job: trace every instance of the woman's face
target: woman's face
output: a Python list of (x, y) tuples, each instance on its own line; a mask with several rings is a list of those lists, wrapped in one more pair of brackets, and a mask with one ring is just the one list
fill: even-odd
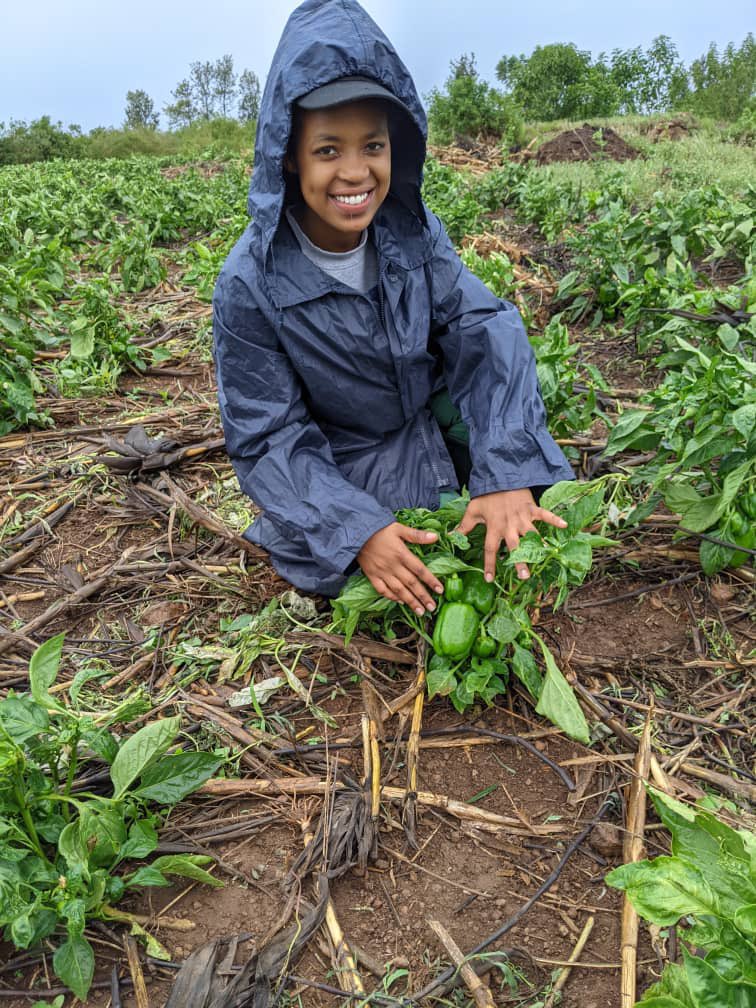
[(370, 223), (388, 193), (391, 177), (391, 153), (386, 111), (379, 100), (350, 103), (330, 109), (300, 111), (299, 129), (293, 158), (287, 158), (286, 167), (298, 175), (305, 208), (300, 225), (312, 242), (327, 251), (342, 252), (356, 248), (361, 233)]

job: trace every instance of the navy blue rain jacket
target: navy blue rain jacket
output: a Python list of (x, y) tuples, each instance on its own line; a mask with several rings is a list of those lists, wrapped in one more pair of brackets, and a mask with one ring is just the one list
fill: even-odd
[[(440, 431), (428, 408), (429, 396), (444, 382), (469, 429), (472, 467), (469, 489), (473, 497), (495, 491), (546, 485), (573, 477), (569, 465), (548, 432), (532, 352), (520, 317), (513, 305), (494, 296), (460, 261), (439, 219), (423, 206), (420, 193), (426, 134), (425, 116), (412, 79), (387, 38), (355, 0), (307, 0), (290, 16), (273, 60), (261, 103), (249, 200), (252, 221), (225, 261), (214, 294), (214, 333), (219, 399), (228, 452), (243, 491), (263, 509), (245, 536), (269, 551), (274, 568), (295, 587), (332, 596), (343, 586), (346, 571), (369, 536), (394, 521), (392, 512), (401, 507), (438, 507), (441, 488), (457, 487), (456, 475)], [(335, 280), (305, 258), (284, 216), (284, 207), (302, 197), (288, 189), (282, 166), (289, 138), (293, 102), (308, 92), (339, 77), (356, 75), (374, 78), (402, 101), (410, 113), (392, 136), (392, 181), (390, 193), (369, 227), (377, 251), (380, 280), (375, 300)]]

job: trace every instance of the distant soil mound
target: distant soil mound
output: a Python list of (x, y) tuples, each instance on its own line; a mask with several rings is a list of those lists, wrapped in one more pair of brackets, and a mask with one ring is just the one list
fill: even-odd
[(565, 131), (540, 146), (535, 155), (536, 162), (540, 165), (558, 162), (590, 161), (600, 159), (623, 161), (634, 159), (640, 156), (640, 152), (624, 141), (615, 131), (608, 127), (598, 127), (585, 123), (579, 128)]
[(654, 123), (646, 133), (653, 142), (658, 142), (661, 140), (680, 140), (690, 136), (694, 128), (691, 122), (681, 118), (677, 118), (669, 121)]

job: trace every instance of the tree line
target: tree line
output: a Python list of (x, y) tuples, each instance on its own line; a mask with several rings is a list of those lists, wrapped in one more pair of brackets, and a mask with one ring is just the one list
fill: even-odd
[[(207, 121), (218, 118), (235, 119), (244, 124), (256, 121), (259, 112), (260, 96), (260, 83), (256, 73), (246, 69), (239, 74), (235, 73), (233, 57), (227, 54), (214, 61), (196, 61), (190, 64), (189, 75), (180, 81), (171, 93), (173, 101), (165, 105), (163, 109), (171, 129), (178, 129), (199, 121)], [(127, 92), (124, 125), (125, 129), (157, 129), (160, 119), (153, 100), (142, 88)]]
[(493, 136), (513, 135), (524, 121), (531, 122), (685, 111), (727, 122), (756, 115), (756, 41), (750, 32), (739, 46), (731, 43), (720, 53), (714, 43), (686, 68), (673, 41), (666, 35), (657, 36), (646, 50), (640, 47), (593, 55), (571, 43), (556, 43), (536, 47), (530, 55), (504, 55), (497, 64), (496, 77), (501, 87), (492, 86), (479, 76), (473, 55), (465, 55), (454, 61), (443, 92), (435, 88), (428, 97), (430, 126), (438, 142), (450, 142), (456, 135)]

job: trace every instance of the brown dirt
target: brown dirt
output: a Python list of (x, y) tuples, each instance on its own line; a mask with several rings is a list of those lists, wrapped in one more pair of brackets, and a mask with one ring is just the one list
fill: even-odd
[(634, 159), (640, 156), (640, 152), (625, 141), (610, 127), (597, 127), (586, 123), (581, 127), (565, 131), (540, 146), (535, 155), (536, 163), (540, 165), (558, 162), (603, 160), (624, 161)]

